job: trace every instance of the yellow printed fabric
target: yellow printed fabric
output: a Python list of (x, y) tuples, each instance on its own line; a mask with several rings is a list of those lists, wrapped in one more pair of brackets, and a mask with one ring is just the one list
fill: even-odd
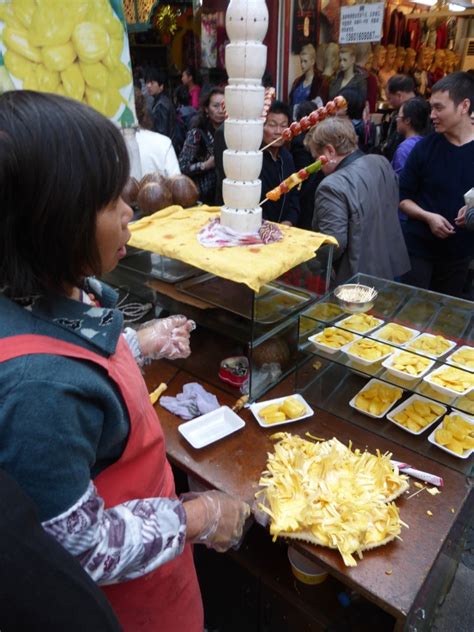
[(197, 237), (200, 230), (210, 221), (220, 215), (220, 208), (203, 206), (184, 210), (181, 206), (172, 206), (145, 217), (129, 226), (132, 235), (129, 245), (176, 259), (223, 278), (246, 285), (256, 292), (265, 284), (277, 278), (297, 265), (313, 258), (316, 251), (324, 244), (338, 244), (333, 237), (280, 224), (279, 228), (283, 234), (283, 240), (273, 244), (214, 248), (208, 248), (201, 245)]

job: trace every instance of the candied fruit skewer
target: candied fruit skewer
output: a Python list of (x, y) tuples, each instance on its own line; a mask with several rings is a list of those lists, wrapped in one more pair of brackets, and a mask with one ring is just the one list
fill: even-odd
[(319, 108), (297, 122), (293, 122), (290, 126), (283, 131), (281, 135), (270, 143), (263, 147), (261, 151), (265, 150), (283, 138), (285, 141), (289, 141), (296, 136), (314, 126), (328, 116), (335, 115), (338, 111), (347, 107), (347, 101), (343, 96), (339, 95), (334, 98), (334, 100), (329, 102), (324, 106)]
[(320, 170), (324, 164), (326, 164), (328, 160), (325, 156), (320, 156), (318, 160), (292, 174), (280, 183), (278, 186), (266, 193), (266, 199), (260, 202), (260, 206), (269, 200), (274, 201), (278, 201), (282, 195), (286, 193), (296, 186), (298, 186), (312, 174)]

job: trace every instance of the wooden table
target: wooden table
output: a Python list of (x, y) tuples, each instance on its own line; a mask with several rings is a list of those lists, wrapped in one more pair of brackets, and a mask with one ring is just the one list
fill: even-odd
[[(419, 616), (420, 608), (426, 617), (431, 603), (433, 607), (440, 592), (448, 589), (445, 585), (457, 564), (463, 528), (473, 511), (474, 497), (470, 484), (462, 474), (333, 415), (316, 409), (315, 417), (277, 429), (301, 435), (308, 431), (317, 436), (329, 439), (334, 436), (346, 444), (350, 439), (355, 447), (393, 452), (394, 458), (409, 463), (418, 469), (434, 473), (445, 479), (442, 493), (434, 497), (423, 491), (410, 499), (406, 495), (397, 501), (402, 519), (409, 525), (409, 529), (402, 529), (403, 542), (396, 541), (386, 546), (365, 553), (362, 561), (354, 568), (346, 568), (338, 551), (298, 543), (297, 548), (327, 568), (330, 574), (358, 592), (397, 619), (397, 629), (402, 629), (409, 619)], [(273, 443), (270, 437), (275, 430), (260, 428), (248, 409), (239, 413), (247, 424), (242, 430), (201, 450), (193, 449), (177, 431), (177, 426), (183, 421), (156, 404), (156, 408), (166, 435), (168, 456), (171, 462), (190, 475), (208, 485), (252, 503), (260, 475), (265, 466), (267, 453), (273, 450)], [(166, 363), (157, 362), (147, 368), (145, 377), (150, 391), (163, 381), (168, 383), (167, 395), (174, 395), (182, 390), (184, 384), (196, 379)], [(268, 399), (292, 393), (293, 382), (287, 379), (267, 394)], [(221, 404), (233, 405), (235, 401), (230, 395), (208, 384), (201, 382), (205, 389), (215, 394)], [(411, 478), (410, 493), (417, 491)]]

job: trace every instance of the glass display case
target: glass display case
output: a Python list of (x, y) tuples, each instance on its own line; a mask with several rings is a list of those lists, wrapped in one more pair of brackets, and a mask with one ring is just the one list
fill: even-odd
[[(348, 282), (373, 287), (379, 293), (367, 315), (353, 317), (341, 309), (332, 290), (300, 314), (299, 349), (307, 354), (307, 360), (297, 367), (296, 381), (297, 389), (309, 403), (392, 440), (469, 475), (474, 473), (474, 449), (461, 449), (458, 443), (474, 448), (474, 425), (468, 439), (453, 425), (448, 436), (436, 434), (454, 417), (474, 424), (474, 311), (472, 302), (360, 274)], [(371, 386), (378, 383), (389, 388), (380, 390), (382, 399), (386, 395), (386, 406), (382, 407), (379, 398), (371, 409), (369, 398), (379, 396)], [(369, 394), (358, 397), (364, 388)]]
[(153, 311), (146, 317), (182, 313), (197, 322), (197, 331), (192, 334), (192, 354), (188, 359), (175, 361), (178, 365), (193, 374), (199, 381), (214, 384), (235, 394), (237, 399), (246, 392), (251, 402), (262, 396), (268, 389), (293, 372), (306, 357), (299, 344), (299, 315), (310, 308), (328, 290), (332, 260), (332, 246), (326, 246), (323, 259), (316, 257), (290, 270), (282, 276), (262, 286), (257, 293), (242, 283), (237, 283), (203, 271), (176, 260), (132, 248), (114, 271), (104, 276), (104, 281), (117, 288), (124, 298), (124, 303), (136, 301), (149, 304)]

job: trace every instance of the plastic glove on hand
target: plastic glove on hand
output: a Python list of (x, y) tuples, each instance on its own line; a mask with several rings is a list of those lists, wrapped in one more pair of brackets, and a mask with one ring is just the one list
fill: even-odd
[(195, 327), (194, 322), (181, 315), (174, 315), (169, 317), (161, 319), (155, 319), (143, 324), (138, 330), (137, 333), (141, 353), (143, 357), (154, 360), (165, 358), (171, 359), (187, 357), (190, 353), (190, 333)]
[(201, 543), (219, 552), (223, 552), (232, 547), (237, 547), (242, 537), (244, 524), (250, 513), (250, 508), (248, 504), (216, 490), (210, 490), (205, 492), (192, 492), (181, 496), (186, 509), (187, 501), (197, 502), (196, 519), (199, 526), (198, 533), (189, 539), (194, 543)]

